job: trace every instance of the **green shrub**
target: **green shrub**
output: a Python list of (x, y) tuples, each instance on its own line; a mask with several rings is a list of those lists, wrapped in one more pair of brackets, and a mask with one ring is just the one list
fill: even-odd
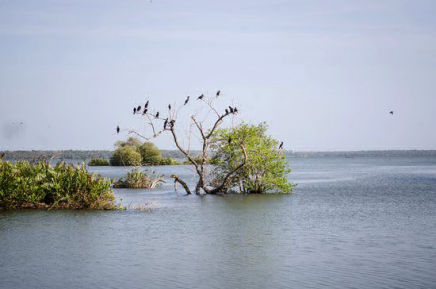
[(9, 162), (4, 162), (0, 160), (0, 208), (55, 208), (78, 209), (115, 209), (119, 207), (115, 204), (115, 196), (110, 188), (111, 181), (100, 176), (89, 173), (86, 169), (85, 163), (80, 166), (73, 166), (62, 162), (53, 167), (46, 161), (41, 161), (35, 164), (31, 164), (26, 161), (20, 161), (13, 164)]
[(179, 164), (175, 159), (168, 157), (166, 158), (162, 158), (159, 164), (160, 165), (179, 165)]
[(114, 166), (140, 166), (142, 162), (142, 158), (141, 155), (134, 147), (130, 146), (124, 146), (115, 150), (112, 157), (111, 156), (110, 164)]
[(139, 153), (141, 154), (142, 160), (142, 164), (145, 165), (160, 165), (162, 161), (162, 156), (160, 151), (153, 143), (149, 142), (145, 142), (137, 148)]
[(228, 173), (233, 171), (237, 166), (243, 162), (244, 155), (242, 151), (241, 144), (243, 144), (247, 153), (247, 163), (231, 177), (228, 179), (227, 190), (245, 193), (290, 193), (294, 185), (287, 180), (287, 176), (291, 171), (285, 155), (282, 151), (278, 149), (278, 141), (266, 135), (267, 126), (264, 122), (257, 126), (253, 125), (244, 124), (231, 128), (217, 130), (214, 136), (213, 145), (215, 152), (216, 163), (213, 183), (220, 183)]
[(127, 173), (126, 179), (121, 178), (113, 184), (115, 188), (145, 188), (149, 189), (154, 188), (164, 182), (162, 175), (157, 177), (153, 174), (149, 176), (145, 171), (138, 169), (134, 169)]
[(105, 159), (95, 158), (93, 158), (89, 161), (88, 166), (109, 166), (109, 161)]

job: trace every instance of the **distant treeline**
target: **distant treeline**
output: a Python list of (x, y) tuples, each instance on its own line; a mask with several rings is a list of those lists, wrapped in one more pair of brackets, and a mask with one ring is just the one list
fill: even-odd
[[(6, 160), (22, 160), (35, 161), (39, 159), (68, 160), (88, 161), (93, 158), (110, 159), (114, 151), (106, 150), (73, 150), (51, 151), (33, 150), (31, 151), (5, 151), (6, 154), (4, 158)], [(436, 150), (381, 150), (379, 151), (343, 151), (311, 152), (297, 152), (287, 151), (286, 154), (292, 158), (340, 157), (348, 158), (359, 157), (423, 157), (436, 156)], [(183, 154), (179, 151), (173, 150), (161, 150), (163, 157), (170, 157), (182, 162), (185, 158)], [(200, 151), (191, 151), (192, 155), (200, 154)]]

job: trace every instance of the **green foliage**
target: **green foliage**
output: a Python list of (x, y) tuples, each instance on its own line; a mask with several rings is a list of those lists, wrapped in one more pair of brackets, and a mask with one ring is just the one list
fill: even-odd
[(109, 166), (109, 161), (107, 159), (93, 158), (89, 161), (88, 166)]
[(131, 146), (137, 148), (141, 146), (142, 144), (143, 143), (136, 138), (134, 137), (130, 137), (125, 141), (117, 141), (115, 144), (115, 146), (119, 148), (127, 146)]
[(140, 153), (132, 146), (122, 146), (115, 150), (110, 160), (110, 164), (113, 166), (140, 166), (142, 162), (142, 158)]
[(115, 196), (110, 188), (111, 181), (88, 172), (85, 165), (75, 167), (62, 162), (53, 167), (47, 161), (41, 161), (35, 164), (31, 164), (26, 161), (20, 161), (13, 164), (9, 162), (4, 162), (0, 160), (0, 208), (57, 208), (80, 209), (115, 209), (119, 207), (115, 204)]
[(157, 165), (161, 164), (162, 158), (161, 152), (160, 151), (153, 143), (149, 142), (146, 142), (141, 145), (137, 147), (138, 151), (141, 155), (142, 159), (142, 164), (145, 165)]
[(166, 158), (162, 157), (161, 151), (151, 142), (145, 142), (143, 143), (134, 137), (130, 137), (127, 141), (119, 141), (114, 144), (118, 147), (115, 151), (110, 161), (111, 165), (116, 166), (138, 166), (142, 165), (146, 166), (165, 165), (178, 165), (177, 161), (173, 158), (167, 157)]
[(175, 159), (168, 157), (166, 158), (162, 158), (160, 161), (159, 165), (179, 165), (179, 164)]
[(153, 174), (154, 175), (149, 175), (144, 171), (138, 169), (134, 169), (127, 173), (126, 179), (122, 178), (115, 182), (114, 187), (117, 188), (154, 188), (159, 185), (164, 181), (162, 176), (157, 177)]
[(245, 146), (247, 154), (247, 161), (244, 167), (231, 177), (226, 185), (228, 191), (237, 191), (243, 193), (291, 193), (293, 185), (287, 181), (287, 176), (291, 171), (285, 156), (278, 148), (278, 141), (266, 135), (267, 126), (264, 122), (256, 126), (254, 125), (242, 124), (236, 127), (216, 130), (213, 140), (214, 158), (216, 164), (212, 183), (219, 183), (223, 180), (225, 175), (230, 172), (243, 162), (244, 156), (241, 144)]

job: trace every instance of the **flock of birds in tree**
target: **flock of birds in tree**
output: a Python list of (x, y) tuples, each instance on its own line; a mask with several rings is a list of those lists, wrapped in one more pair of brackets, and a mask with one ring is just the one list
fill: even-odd
[[(225, 115), (238, 113), (238, 111), (237, 107), (227, 106), (229, 107), (225, 109)], [(175, 121), (174, 119), (170, 120), (167, 117), (164, 121), (163, 127), (164, 131), (167, 128), (168, 124), (172, 127), (174, 126)], [(146, 115), (148, 112), (148, 108), (149, 102), (148, 99), (143, 108), (142, 115)], [(139, 106), (133, 108), (133, 114), (140, 114), (142, 108), (139, 104)], [(188, 96), (185, 100), (183, 105), (187, 105), (190, 100), (190, 96)], [(201, 95), (197, 97), (197, 100), (203, 100), (205, 94), (201, 94)], [(219, 89), (216, 93), (216, 97), (220, 96), (221, 92)], [(279, 149), (283, 149), (283, 141), (279, 144)], [(120, 127), (118, 125), (116, 128), (117, 135), (120, 131)], [(229, 137), (228, 140), (228, 144), (231, 144), (233, 138)], [(156, 119), (159, 118), (159, 112), (157, 112), (154, 116)], [(168, 110), (171, 110), (171, 104), (168, 105)], [(389, 113), (393, 114), (393, 110)]]

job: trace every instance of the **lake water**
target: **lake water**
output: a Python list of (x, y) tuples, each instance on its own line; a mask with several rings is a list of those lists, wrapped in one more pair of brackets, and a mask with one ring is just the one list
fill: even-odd
[[(436, 288), (436, 157), (359, 157), (351, 158), (329, 157), (319, 158), (291, 158), (293, 171), (289, 179), (298, 184), (294, 194), (282, 196), (185, 196), (181, 190), (177, 194), (170, 181), (157, 190), (115, 190), (122, 203), (130, 209), (122, 211), (39, 211), (25, 210), (0, 212), (0, 288), (239, 288)], [(154, 168), (159, 173), (168, 174), (175, 172), (192, 183), (194, 175), (188, 166)], [(112, 178), (124, 176), (127, 168), (99, 167), (92, 170)], [(147, 203), (149, 210), (132, 209)]]

